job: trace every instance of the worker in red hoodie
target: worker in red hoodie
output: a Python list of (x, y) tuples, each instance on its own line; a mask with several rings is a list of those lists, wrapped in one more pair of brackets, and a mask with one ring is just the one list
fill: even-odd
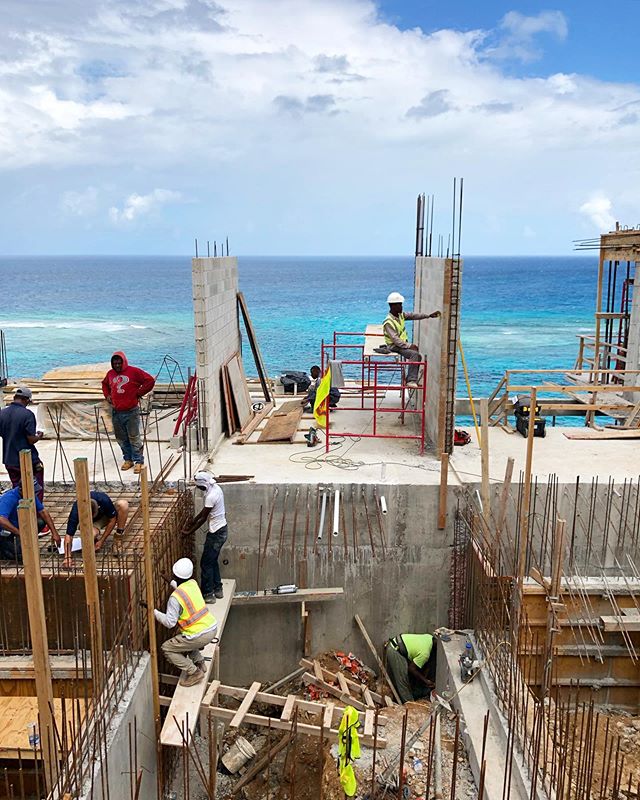
[(140, 422), (139, 399), (153, 389), (155, 380), (150, 374), (134, 366), (130, 366), (124, 352), (115, 352), (111, 358), (111, 368), (102, 381), (102, 388), (105, 397), (112, 407), (112, 418), (115, 436), (121, 448), (124, 459), (120, 470), (127, 470), (133, 467), (135, 473), (140, 473), (144, 460), (143, 443), (140, 431)]

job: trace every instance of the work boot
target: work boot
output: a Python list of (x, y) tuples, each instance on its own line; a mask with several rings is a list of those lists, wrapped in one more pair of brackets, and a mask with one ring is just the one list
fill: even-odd
[(141, 472), (143, 465), (140, 463), (136, 463), (134, 467), (134, 472), (135, 474), (139, 474)]
[(206, 663), (204, 660), (199, 662), (196, 665), (199, 670), (203, 673), (206, 674)]
[(212, 593), (209, 593), (203, 597), (203, 599), (206, 605), (215, 604), (216, 600), (216, 596)]
[(220, 587), (214, 590), (215, 597), (219, 599), (222, 599), (224, 595), (223, 594), (223, 589), (224, 588)]
[(204, 672), (197, 668), (193, 673), (186, 676), (182, 676), (179, 681), (179, 684), (184, 687), (189, 687), (197, 684), (204, 679)]
[(125, 460), (122, 464), (121, 466), (121, 470), (124, 471), (131, 469), (133, 466), (133, 462), (129, 460)]

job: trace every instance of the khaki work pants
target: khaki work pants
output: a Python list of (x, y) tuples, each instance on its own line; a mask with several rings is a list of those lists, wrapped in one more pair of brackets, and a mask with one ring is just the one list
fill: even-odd
[(162, 644), (161, 648), (168, 661), (180, 670), (184, 670), (190, 675), (194, 674), (196, 670), (204, 660), (201, 650), (216, 638), (217, 630), (217, 626), (212, 630), (193, 638), (188, 638), (182, 634), (176, 636), (169, 639)]

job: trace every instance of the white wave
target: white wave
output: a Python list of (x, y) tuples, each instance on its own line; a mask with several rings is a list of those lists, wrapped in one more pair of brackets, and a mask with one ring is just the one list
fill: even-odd
[(36, 321), (4, 321), (0, 320), (0, 329), (34, 329), (87, 330), (106, 332), (117, 332), (125, 330), (142, 329), (147, 329), (146, 325), (91, 321), (93, 320), (77, 321), (60, 321), (56, 322)]

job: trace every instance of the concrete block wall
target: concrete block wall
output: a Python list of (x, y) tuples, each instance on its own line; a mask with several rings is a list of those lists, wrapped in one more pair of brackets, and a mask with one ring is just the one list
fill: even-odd
[(417, 257), (415, 264), (415, 299), (414, 311), (422, 313), (442, 312), (440, 318), (414, 322), (414, 341), (427, 361), (427, 385), (425, 427), (428, 440), (438, 458), (445, 448), (445, 405), (446, 401), (448, 356), (447, 349), (447, 334), (450, 314), (459, 312), (459, 308), (453, 308), (450, 299), (450, 289), (451, 277), (454, 264), (451, 259), (428, 257)]
[(224, 415), (221, 387), (221, 366), (241, 347), (237, 313), (238, 269), (236, 257), (219, 257), (215, 258), (192, 258), (192, 274), (197, 376), (203, 387), (203, 407), (200, 411), (202, 423), (205, 432), (203, 449), (214, 449), (223, 433)]
[[(640, 282), (636, 280), (636, 285), (633, 291), (628, 341), (626, 370), (640, 370)], [(630, 375), (625, 378), (626, 385), (640, 385), (640, 375)], [(640, 401), (640, 393), (634, 393), (626, 396), (636, 402)], [(635, 263), (635, 274), (640, 277), (640, 273), (638, 269), (638, 262)]]

